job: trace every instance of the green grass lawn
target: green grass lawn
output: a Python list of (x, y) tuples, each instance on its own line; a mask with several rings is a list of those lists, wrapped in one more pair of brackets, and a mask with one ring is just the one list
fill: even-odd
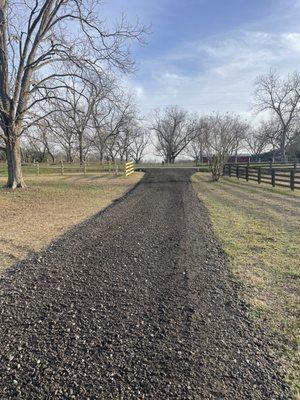
[(281, 358), (286, 374), (286, 380), (294, 390), (296, 398), (300, 398), (300, 359), (299, 355), (300, 305), (300, 191), (292, 192), (288, 189), (280, 189), (232, 178), (224, 178), (217, 182), (211, 182), (209, 174), (199, 173), (192, 176), (193, 185), (199, 197), (204, 203), (210, 214), (214, 229), (230, 259), (232, 270), (237, 278), (243, 285), (246, 300), (250, 305), (254, 319), (264, 329), (267, 325), (266, 334), (270, 334), (274, 353)]

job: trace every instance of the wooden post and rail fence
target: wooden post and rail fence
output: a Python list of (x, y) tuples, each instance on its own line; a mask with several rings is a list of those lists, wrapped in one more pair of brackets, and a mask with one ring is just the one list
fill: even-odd
[(238, 179), (244, 179), (247, 181), (253, 181), (259, 184), (264, 183), (272, 185), (273, 187), (278, 186), (286, 188), (290, 188), (291, 190), (300, 189), (300, 169), (296, 163), (292, 164), (261, 164), (255, 163), (237, 164), (229, 163), (225, 165), (223, 172), (224, 176), (232, 177), (236, 177)]
[[(36, 175), (36, 176), (49, 175), (60, 175), (62, 176), (71, 174), (81, 174), (85, 175), (90, 174), (106, 173), (118, 175), (123, 175), (128, 176), (135, 172), (135, 166), (134, 162), (130, 161), (121, 163), (119, 162), (108, 162), (104, 164), (95, 162), (90, 162), (84, 161), (81, 166), (79, 163), (67, 163), (61, 160), (53, 164), (46, 163), (42, 163), (35, 161), (32, 163), (22, 163), (22, 169), (25, 176)], [(7, 166), (5, 162), (0, 163), (0, 177), (7, 176)]]
[(131, 160), (131, 162), (126, 162), (125, 165), (125, 175), (128, 176), (132, 174), (135, 171), (134, 164)]

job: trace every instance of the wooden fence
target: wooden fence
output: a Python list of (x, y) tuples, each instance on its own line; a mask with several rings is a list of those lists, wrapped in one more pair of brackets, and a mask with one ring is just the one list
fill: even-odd
[(126, 162), (125, 165), (125, 175), (128, 176), (132, 174), (132, 172), (133, 174), (135, 170), (134, 163), (132, 162)]
[(224, 168), (224, 176), (235, 177), (238, 179), (244, 179), (247, 181), (254, 181), (258, 183), (258, 184), (262, 183), (271, 184), (273, 187), (278, 186), (286, 188), (290, 188), (291, 190), (300, 189), (300, 170), (296, 164), (276, 164), (271, 166), (268, 164), (226, 164)]
[[(134, 163), (118, 163), (109, 162), (104, 164), (95, 162), (85, 162), (81, 165), (78, 163), (66, 163), (61, 161), (54, 164), (38, 163), (39, 162), (31, 163), (22, 163), (22, 170), (25, 177), (35, 175), (41, 176), (46, 175), (64, 175), (81, 174), (86, 175), (86, 174), (111, 173), (116, 175), (120, 175), (124, 174), (128, 176), (126, 172), (127, 169), (126, 164), (131, 164), (130, 173), (134, 172)], [(0, 177), (7, 177), (7, 166), (4, 162), (0, 164)]]

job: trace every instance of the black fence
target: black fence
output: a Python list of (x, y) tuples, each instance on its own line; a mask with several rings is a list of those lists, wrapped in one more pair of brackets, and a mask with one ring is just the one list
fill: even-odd
[(271, 184), (273, 187), (278, 186), (286, 188), (290, 188), (291, 190), (300, 189), (300, 170), (297, 166), (297, 164), (253, 164), (249, 163), (245, 164), (229, 164), (231, 163), (225, 165), (224, 170), (224, 176), (235, 177), (238, 179), (244, 179), (247, 181), (254, 181), (258, 183), (258, 184), (262, 183)]

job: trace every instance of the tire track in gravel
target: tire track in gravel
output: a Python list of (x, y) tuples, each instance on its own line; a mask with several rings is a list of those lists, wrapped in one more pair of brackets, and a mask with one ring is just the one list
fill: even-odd
[(197, 198), (189, 181), (191, 170), (149, 170), (139, 185), (122, 200), (65, 234), (45, 250), (17, 264), (0, 278), (0, 399), (38, 399), (224, 399), (236, 400), (251, 399), (289, 399), (289, 394), (283, 383), (276, 364), (268, 354), (266, 341), (246, 317), (245, 307), (239, 299), (227, 265), (226, 257), (213, 235), (207, 211)]

